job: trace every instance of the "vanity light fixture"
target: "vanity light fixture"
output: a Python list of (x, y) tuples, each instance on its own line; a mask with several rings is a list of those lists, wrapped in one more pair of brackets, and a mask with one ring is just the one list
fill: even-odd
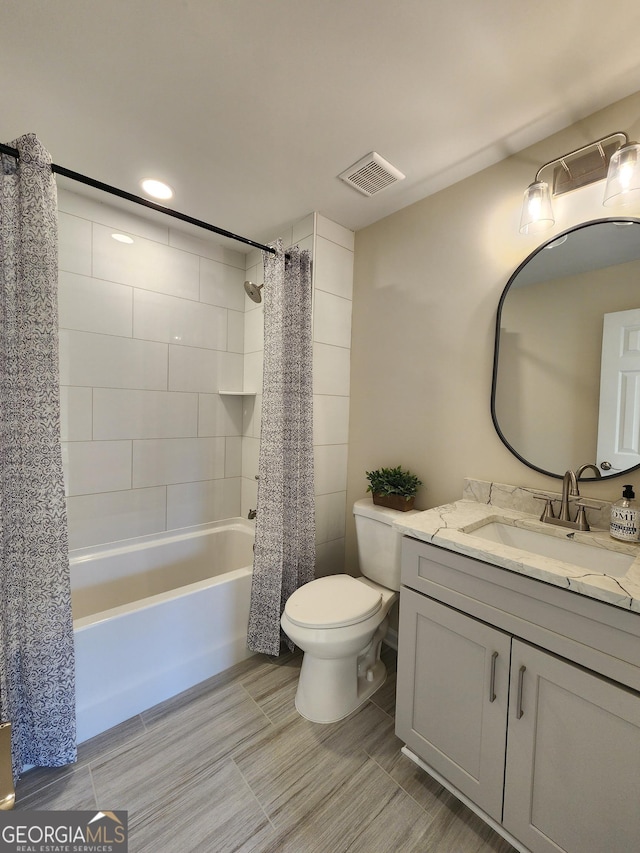
[(555, 221), (551, 201), (549, 185), (546, 181), (536, 180), (526, 189), (524, 196), (520, 226), (520, 232), (524, 234), (538, 233), (545, 230), (553, 225)]
[(538, 169), (534, 181), (525, 191), (519, 232), (526, 234), (538, 233), (552, 226), (555, 221), (551, 198), (607, 178), (607, 183), (603, 205), (618, 203), (622, 197), (629, 203), (636, 197), (640, 188), (640, 145), (630, 143), (625, 132), (616, 132), (546, 163)]
[(607, 207), (615, 204), (624, 205), (629, 204), (640, 199), (640, 145), (636, 143), (629, 143), (615, 152), (610, 161), (603, 203)]
[(173, 197), (173, 189), (167, 184), (161, 181), (154, 179), (145, 179), (140, 182), (144, 192), (156, 199), (167, 200)]

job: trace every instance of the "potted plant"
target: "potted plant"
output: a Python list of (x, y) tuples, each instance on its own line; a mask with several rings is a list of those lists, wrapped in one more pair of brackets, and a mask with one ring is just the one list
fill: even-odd
[(404, 471), (400, 466), (393, 468), (383, 468), (365, 473), (369, 483), (367, 490), (373, 493), (373, 503), (402, 511), (407, 511), (413, 508), (416, 493), (422, 482), (417, 476), (408, 471)]

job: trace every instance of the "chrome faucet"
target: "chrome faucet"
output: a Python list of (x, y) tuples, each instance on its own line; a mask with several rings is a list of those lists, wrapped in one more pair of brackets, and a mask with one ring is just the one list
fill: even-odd
[(589, 531), (590, 529), (586, 516), (584, 503), (577, 502), (578, 509), (575, 520), (572, 520), (569, 507), (570, 497), (580, 497), (578, 482), (584, 471), (591, 468), (599, 479), (602, 475), (595, 465), (586, 464), (579, 467), (576, 472), (569, 470), (564, 473), (561, 499), (560, 512), (557, 518), (553, 517), (553, 512), (548, 501), (541, 520), (546, 523), (582, 531)]

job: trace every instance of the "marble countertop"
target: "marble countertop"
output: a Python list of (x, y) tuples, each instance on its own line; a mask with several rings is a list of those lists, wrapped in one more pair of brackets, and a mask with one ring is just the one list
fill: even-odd
[[(473, 499), (464, 499), (429, 510), (399, 517), (393, 527), (403, 534), (575, 592), (630, 611), (640, 612), (640, 543), (628, 543), (612, 539), (607, 530), (577, 531), (541, 523), (536, 515), (505, 506), (498, 506)], [(603, 550), (603, 573), (598, 573), (555, 559), (539, 555), (474, 535), (474, 530), (492, 521), (499, 522), (566, 539), (569, 533), (574, 542), (582, 542)], [(613, 551), (634, 556), (635, 560), (623, 577), (606, 575), (606, 554)]]

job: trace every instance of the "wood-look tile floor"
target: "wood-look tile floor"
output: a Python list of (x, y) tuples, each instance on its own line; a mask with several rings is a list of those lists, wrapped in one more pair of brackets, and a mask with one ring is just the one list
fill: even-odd
[(246, 853), (491, 853), (516, 853), (511, 846), (399, 751), (402, 744), (394, 735), (395, 655), (390, 649), (384, 655), (389, 671), (387, 682), (366, 704), (343, 721), (328, 725), (311, 724), (296, 713), (294, 702), (301, 656), (284, 655), (279, 658), (255, 657), (79, 746), (78, 763), (69, 768), (30, 770), (17, 785), (16, 809), (128, 810), (130, 853), (226, 853), (231, 850)]

